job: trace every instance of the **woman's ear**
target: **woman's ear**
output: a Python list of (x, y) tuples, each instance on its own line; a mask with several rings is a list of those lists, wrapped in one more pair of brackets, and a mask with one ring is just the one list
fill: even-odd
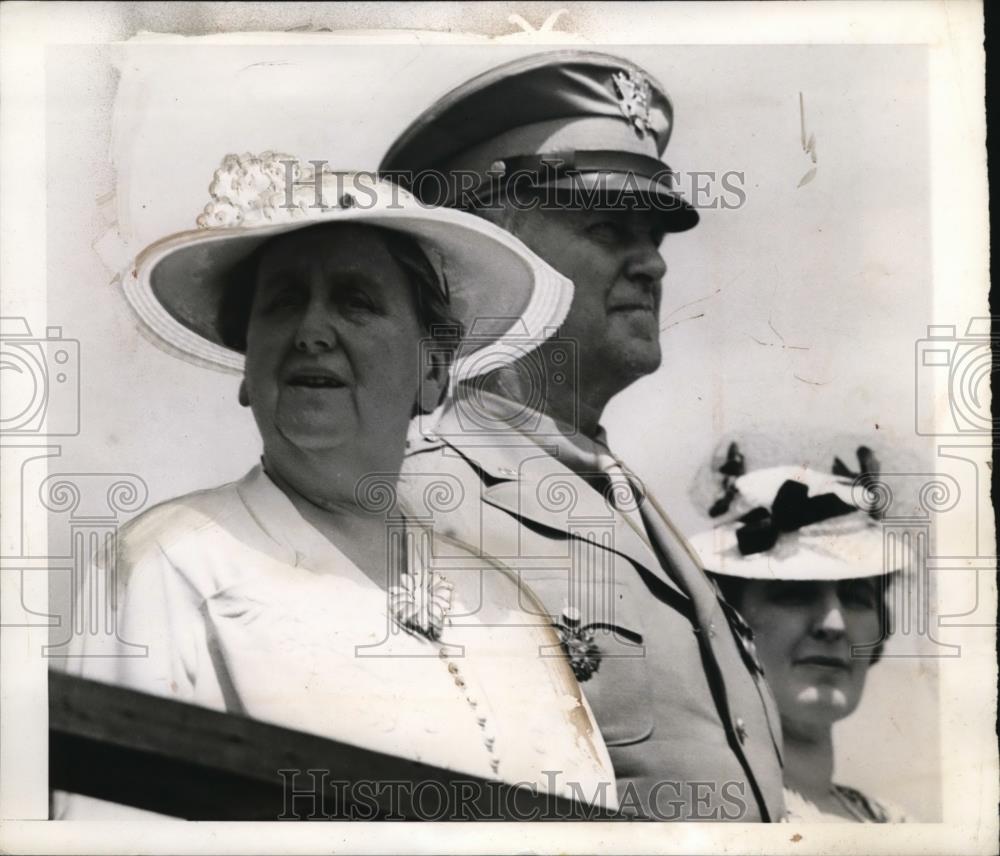
[(244, 407), (248, 407), (250, 403), (249, 395), (247, 391), (246, 379), (245, 378), (241, 380), (238, 392), (238, 402)]
[(449, 377), (449, 362), (439, 354), (430, 354), (430, 364), (422, 372), (415, 408), (417, 412), (427, 414), (431, 413), (441, 404), (448, 389)]

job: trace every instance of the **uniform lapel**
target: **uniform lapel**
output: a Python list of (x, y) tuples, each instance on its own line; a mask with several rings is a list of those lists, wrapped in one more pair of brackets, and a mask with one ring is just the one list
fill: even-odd
[(565, 537), (581, 538), (620, 555), (648, 570), (678, 593), (685, 594), (682, 588), (664, 571), (645, 533), (641, 533), (594, 488), (554, 456), (556, 449), (538, 445), (523, 437), (518, 445), (507, 439), (490, 446), (459, 447), (449, 442), (445, 443), (479, 470), (483, 479), (482, 501), (526, 522), (533, 528), (541, 527)]
[[(768, 770), (771, 766), (771, 747), (782, 758), (781, 734), (777, 709), (769, 691), (761, 680), (751, 674), (736, 647), (741, 643), (723, 611), (716, 590), (705, 574), (694, 552), (655, 499), (647, 495), (643, 508), (647, 526), (660, 551), (676, 570), (679, 581), (693, 602), (703, 652), (711, 659), (717, 679), (710, 681), (729, 730), (752, 771)], [(731, 681), (741, 674), (754, 684), (755, 694), (763, 705), (763, 717), (751, 716), (757, 704), (747, 701), (746, 694), (729, 686), (722, 676), (730, 676)], [(761, 788), (761, 796), (766, 802), (772, 820), (780, 818), (784, 809), (780, 801), (781, 788), (776, 786)], [(769, 741), (756, 736), (748, 741), (740, 731), (748, 726), (752, 728), (766, 728)], [(741, 711), (734, 710), (729, 690), (738, 691), (745, 709)], [(750, 723), (744, 721), (741, 713), (745, 714)]]
[(655, 499), (647, 492), (643, 506), (643, 516), (648, 530), (664, 562), (669, 562), (677, 574), (677, 582), (692, 600), (700, 624), (707, 627), (720, 618), (720, 609), (714, 588), (706, 577), (686, 540), (675, 528), (663, 509)]

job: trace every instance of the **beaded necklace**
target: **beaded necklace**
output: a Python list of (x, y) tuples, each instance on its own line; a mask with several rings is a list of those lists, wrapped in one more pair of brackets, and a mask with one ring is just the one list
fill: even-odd
[(451, 624), (450, 613), (454, 592), (454, 585), (440, 574), (428, 569), (424, 557), (424, 550), (430, 546), (422, 542), (419, 548), (413, 550), (413, 538), (407, 537), (405, 542), (412, 548), (405, 551), (406, 570), (399, 573), (399, 583), (389, 587), (389, 611), (395, 622), (408, 633), (425, 638), (438, 647), (438, 657), (446, 667), (454, 683), (463, 695), (465, 701), (475, 716), (493, 773), (497, 775), (500, 763), (496, 748), (495, 731), (486, 714), (485, 706), (479, 696), (470, 686), (459, 665), (441, 640), (444, 627)]

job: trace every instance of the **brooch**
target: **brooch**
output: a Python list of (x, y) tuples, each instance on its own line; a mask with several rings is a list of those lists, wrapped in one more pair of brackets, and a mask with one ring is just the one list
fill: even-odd
[(390, 612), (399, 625), (408, 631), (434, 641), (440, 638), (444, 622), (452, 603), (453, 585), (442, 576), (421, 566), (413, 571), (400, 573), (399, 584), (388, 588)]

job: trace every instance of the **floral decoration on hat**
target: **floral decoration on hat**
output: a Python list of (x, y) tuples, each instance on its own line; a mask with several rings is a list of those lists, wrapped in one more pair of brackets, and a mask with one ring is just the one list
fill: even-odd
[[(290, 155), (267, 151), (260, 154), (227, 155), (215, 173), (209, 188), (211, 199), (197, 219), (198, 228), (212, 229), (287, 223), (306, 218), (310, 209), (325, 210), (335, 207), (346, 209), (357, 203), (353, 193), (335, 193), (335, 198), (324, 199), (321, 190), (331, 190), (329, 178), (335, 179), (334, 186), (338, 186), (342, 173), (317, 173), (313, 162), (302, 163)], [(379, 186), (361, 173), (351, 174), (351, 185), (376, 197)]]

